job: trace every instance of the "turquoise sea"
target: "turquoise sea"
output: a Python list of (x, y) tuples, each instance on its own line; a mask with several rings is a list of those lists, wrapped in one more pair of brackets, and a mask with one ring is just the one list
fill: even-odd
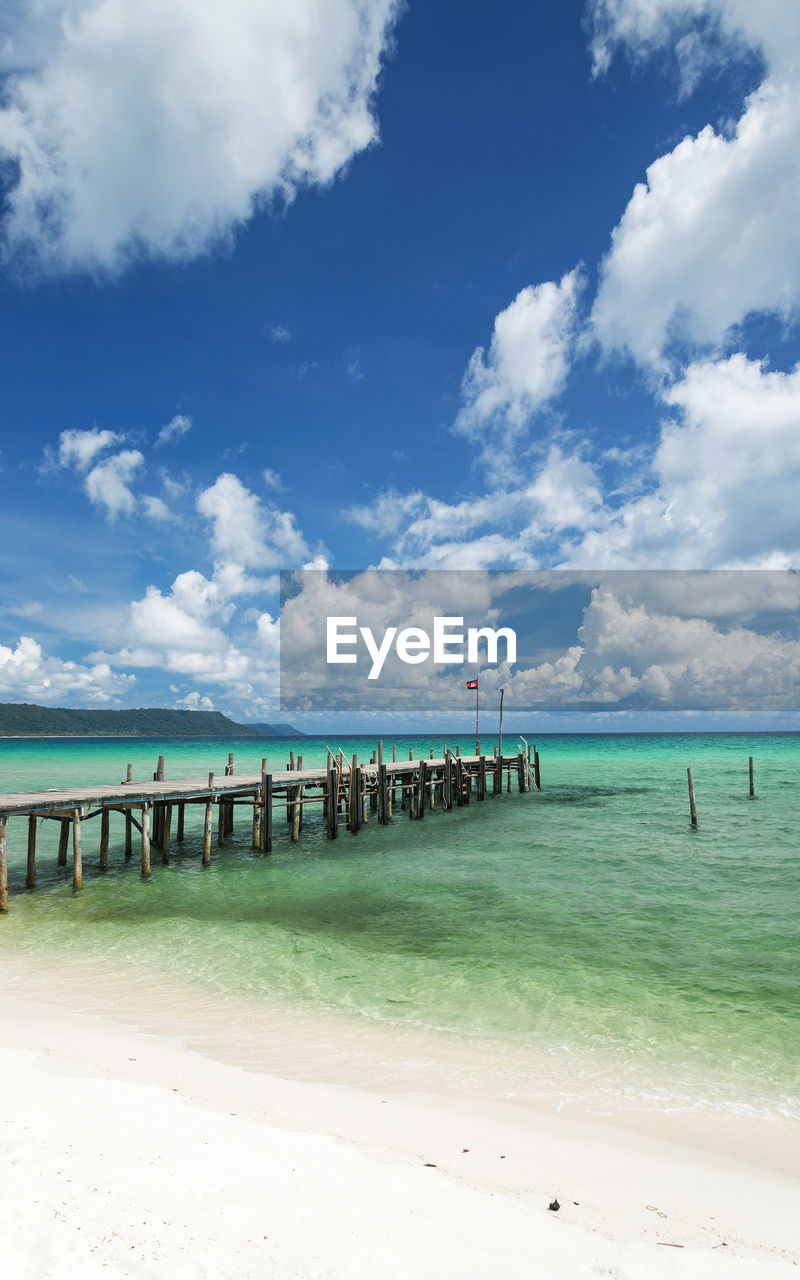
[[(0, 960), (11, 982), (66, 999), (75, 1007), (111, 1012), (126, 999), (140, 1024), (207, 1045), (235, 1060), (325, 1076), (334, 1061), (340, 1078), (357, 1080), (366, 1060), (390, 1085), (442, 1083), (519, 1099), (538, 1098), (603, 1114), (699, 1108), (768, 1117), (800, 1117), (798, 962), (800, 958), (800, 734), (539, 736), (543, 789), (539, 794), (510, 793), (414, 823), (399, 811), (388, 829), (372, 821), (357, 835), (326, 841), (320, 806), (308, 806), (299, 845), (278, 820), (272, 857), (251, 852), (248, 811), (237, 811), (237, 831), (204, 871), (200, 863), (202, 808), (187, 809), (186, 841), (165, 866), (154, 849), (152, 878), (142, 883), (136, 858), (123, 857), (123, 819), (112, 815), (109, 871), (98, 871), (99, 820), (84, 826), (84, 892), (73, 897), (70, 868), (56, 867), (57, 822), (39, 823), (37, 888), (25, 893), (26, 819), (9, 820), (10, 913), (0, 921)], [(257, 772), (263, 755), (282, 769), (292, 748), (311, 766), (326, 759), (323, 739), (293, 741), (0, 740), (0, 792), (122, 780), (129, 760), (136, 778), (152, 777), (158, 754), (165, 753), (169, 778), (221, 773), (232, 750), (238, 773)], [(396, 738), (400, 758), (438, 748), (441, 738)], [(376, 741), (351, 738), (330, 743), (368, 760)], [(692, 766), (700, 826), (689, 826), (686, 767)], [(304, 1027), (303, 1050), (287, 1056), (293, 1018)], [(748, 755), (755, 756), (756, 797), (748, 796)]]

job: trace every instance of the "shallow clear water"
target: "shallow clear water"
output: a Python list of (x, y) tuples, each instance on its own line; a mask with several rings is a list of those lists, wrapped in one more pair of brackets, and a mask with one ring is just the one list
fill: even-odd
[[(0, 924), (0, 959), (80, 963), (130, 975), (145, 970), (153, 992), (190, 985), (224, 1021), (224, 1008), (249, 1009), (256, 1022), (260, 1006), (345, 1015), (357, 1023), (428, 1036), (457, 1036), (464, 1053), (487, 1046), (505, 1058), (504, 1089), (510, 1093), (536, 1092), (544, 1075), (563, 1096), (592, 1093), (599, 1106), (709, 1106), (715, 1109), (800, 1116), (798, 1008), (800, 806), (798, 802), (800, 735), (546, 736), (539, 740), (544, 788), (539, 795), (509, 793), (413, 823), (399, 811), (388, 829), (372, 821), (357, 835), (326, 841), (320, 806), (307, 806), (301, 842), (293, 846), (278, 820), (272, 857), (252, 853), (248, 810), (237, 811), (237, 832), (204, 871), (200, 863), (202, 809), (187, 808), (186, 842), (164, 867), (154, 849), (152, 879), (142, 884), (135, 857), (124, 863), (122, 818), (113, 816), (109, 872), (96, 871), (99, 821), (85, 825), (84, 892), (73, 898), (70, 870), (55, 867), (58, 823), (40, 823), (37, 889), (24, 893), (26, 819), (9, 821), (11, 912)], [(158, 753), (166, 752), (168, 778), (223, 773), (228, 751), (235, 751), (237, 773), (258, 772), (263, 751), (282, 769), (292, 746), (308, 765), (325, 762), (325, 742), (306, 738), (301, 742), (0, 741), (0, 791), (121, 780), (130, 759), (136, 779), (152, 776)], [(690, 829), (686, 766), (693, 768), (700, 827)], [(398, 756), (425, 752), (441, 740), (398, 740)], [(368, 759), (375, 742), (351, 739), (330, 744)], [(749, 754), (756, 759), (756, 798), (748, 797)]]

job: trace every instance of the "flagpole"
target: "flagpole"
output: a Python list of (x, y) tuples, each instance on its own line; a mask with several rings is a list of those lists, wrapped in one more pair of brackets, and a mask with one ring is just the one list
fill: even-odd
[(479, 755), (479, 693), (478, 682), (476, 679), (476, 718), (475, 741), (475, 754)]

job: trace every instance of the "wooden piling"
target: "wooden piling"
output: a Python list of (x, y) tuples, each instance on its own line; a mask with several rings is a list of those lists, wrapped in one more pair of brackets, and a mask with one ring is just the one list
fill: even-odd
[(81, 809), (75, 807), (72, 812), (73, 871), (73, 892), (81, 891), (82, 887), (82, 858)]
[(179, 802), (177, 807), (178, 809), (177, 823), (176, 840), (178, 844), (183, 843), (184, 839), (185, 802)]
[(108, 808), (104, 807), (101, 814), (101, 831), (99, 857), (99, 868), (106, 871), (108, 864), (109, 832), (109, 819), (110, 817)]
[(126, 783), (131, 783), (133, 779), (133, 767), (132, 763), (127, 763), (126, 770)]
[(4, 913), (8, 911), (7, 853), (7, 841), (6, 837), (7, 819), (6, 814), (0, 814), (0, 912)]
[(36, 884), (36, 838), (37, 820), (34, 815), (29, 815), (28, 822), (27, 860), (26, 877), (26, 887), (30, 888), (34, 888)]
[(352, 761), (349, 778), (349, 792), (348, 801), (349, 829), (352, 834), (357, 834), (360, 828), (361, 822), (360, 770), (357, 765), (358, 756), (354, 754)]
[(150, 805), (146, 803), (142, 806), (141, 837), (141, 875), (145, 878), (149, 877), (151, 873), (150, 852)]
[(326, 814), (327, 836), (330, 840), (338, 838), (338, 772), (335, 767), (329, 766), (327, 773), (327, 797)]
[(295, 771), (295, 754), (293, 750), (290, 751), (289, 771)]
[(481, 755), (479, 759), (478, 770), (477, 799), (482, 802), (485, 799), (486, 791), (486, 763), (485, 756)]
[(539, 756), (537, 747), (534, 744), (533, 752), (534, 777), (537, 791), (541, 790), (541, 782)]
[(295, 786), (290, 789), (287, 795), (291, 797), (291, 802), (289, 806), (291, 813), (291, 821), (292, 825), (291, 836), (292, 843), (299, 841), (300, 831), (301, 809), (300, 798), (302, 791), (302, 786)]
[[(211, 839), (213, 816), (213, 795), (210, 794), (206, 802), (205, 809), (204, 832), (202, 861), (202, 865), (206, 866), (210, 864), (210, 857)], [(210, 772), (208, 776), (208, 786), (210, 791), (213, 789), (215, 773)]]
[(224, 846), (227, 823), (227, 800), (219, 796), (217, 806), (218, 811), (217, 818), (217, 840), (218, 846)]
[(262, 836), (261, 847), (266, 854), (272, 854), (273, 830), (273, 815), (272, 811), (273, 785), (273, 777), (265, 768), (262, 772), (261, 803)]
[(162, 847), (162, 863), (167, 864), (169, 861), (169, 855), (171, 836), (171, 828), (173, 807), (171, 803), (167, 803), (164, 808), (164, 812), (161, 849)]
[(252, 834), (251, 839), (251, 848), (257, 851), (260, 847), (261, 818), (260, 807), (260, 793), (257, 789), (253, 794)]
[(419, 772), (417, 799), (417, 811), (416, 815), (419, 820), (423, 819), (425, 811), (426, 797), (427, 763), (424, 759), (420, 761)]
[(464, 786), (463, 763), (457, 750), (455, 765), (456, 802), (457, 807), (462, 807), (464, 803)]
[(67, 854), (70, 826), (70, 820), (67, 818), (61, 818), (60, 831), (57, 862), (59, 866), (67, 866)]
[(492, 793), (495, 795), (502, 792), (502, 757), (498, 756), (493, 761), (492, 769), (493, 773), (492, 780)]
[[(387, 769), (385, 764), (381, 760), (378, 766), (378, 778), (377, 782), (378, 800), (378, 822), (382, 825), (386, 825), (390, 822), (389, 803), (389, 791), (387, 779)], [(379, 755), (383, 754), (379, 750)]]
[(517, 757), (518, 788), (520, 793), (524, 793), (527, 788), (526, 781), (525, 756), (523, 752), (519, 752)]
[(754, 757), (750, 755), (749, 760), (749, 796), (753, 798), (755, 794), (754, 787)]
[(690, 818), (692, 827), (696, 828), (698, 824), (694, 790), (693, 783), (692, 772), (691, 768), (687, 768), (688, 787), (690, 806)]
[(158, 762), (156, 776), (156, 781), (163, 781), (165, 778), (165, 755), (158, 756)]
[(443, 803), (445, 810), (452, 810), (452, 764), (451, 755), (445, 746), (444, 753), (444, 774), (442, 788)]
[(130, 810), (125, 810), (125, 848), (124, 853), (126, 859), (132, 857), (132, 840), (133, 822)]

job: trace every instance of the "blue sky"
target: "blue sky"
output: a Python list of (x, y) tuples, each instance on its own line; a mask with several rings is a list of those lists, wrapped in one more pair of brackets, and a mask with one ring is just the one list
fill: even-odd
[[(0, 558), (0, 699), (67, 705), (213, 706), (243, 720), (277, 715), (277, 570), (305, 566), (482, 569), (793, 568), (800, 548), (799, 243), (800, 12), (794, 0), (569, 0), (556, 4), (295, 0), (288, 13), (264, 0), (125, 2), (118, 0), (15, 0), (0, 19), (2, 202), (0, 282)], [(673, 666), (689, 660), (676, 638)]]

